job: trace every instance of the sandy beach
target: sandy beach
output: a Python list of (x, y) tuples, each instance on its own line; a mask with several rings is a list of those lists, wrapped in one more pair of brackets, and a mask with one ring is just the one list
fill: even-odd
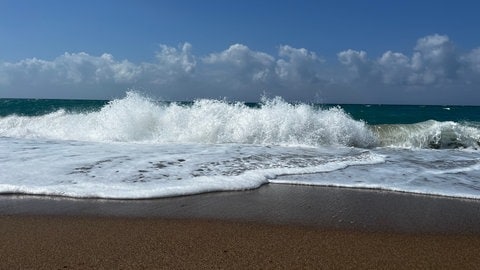
[(423, 268), (450, 269), (454, 268), (475, 269), (480, 265), (480, 201), (367, 190), (300, 186), (268, 185), (258, 189), (249, 191), (212, 193), (190, 196), (151, 200), (122, 201), (89, 199), (81, 200), (60, 198), (6, 195), (0, 197), (1, 269), (99, 269), (196, 269), (200, 268), (239, 269), (299, 269), (365, 268), (402, 269)]

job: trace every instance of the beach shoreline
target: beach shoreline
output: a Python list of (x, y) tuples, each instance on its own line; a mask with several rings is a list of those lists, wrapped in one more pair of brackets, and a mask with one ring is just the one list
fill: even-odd
[(250, 222), (280, 225), (296, 225), (338, 229), (410, 233), (480, 233), (480, 200), (426, 195), (377, 190), (298, 185), (268, 184), (252, 190), (203, 193), (194, 195), (153, 199), (131, 200), (84, 199), (44, 196), (14, 195), (0, 195), (0, 215), (51, 216), (151, 218), (170, 219), (193, 219)]
[(72, 269), (115, 268), (130, 269), (147, 268), (180, 269), (217, 268), (241, 269), (342, 268), (455, 268), (472, 269), (480, 264), (480, 201), (379, 191), (324, 187), (277, 185), (266, 185), (256, 190), (212, 193), (151, 200), (111, 200), (75, 199), (11, 195), (0, 196), (1, 260), (1, 267), (13, 269), (27, 268)]

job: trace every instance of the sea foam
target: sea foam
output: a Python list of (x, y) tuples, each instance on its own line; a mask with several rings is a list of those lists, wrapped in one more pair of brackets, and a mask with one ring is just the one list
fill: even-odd
[(362, 147), (368, 147), (376, 144), (376, 138), (364, 122), (353, 119), (340, 108), (317, 109), (305, 104), (290, 104), (279, 98), (264, 101), (258, 108), (249, 107), (242, 103), (230, 103), (223, 101), (205, 99), (196, 101), (190, 105), (157, 102), (133, 92), (129, 92), (125, 98), (111, 101), (99, 111), (84, 113), (74, 113), (61, 110), (45, 115), (30, 117), (11, 115), (0, 119), (0, 136), (20, 138), (35, 138), (100, 142), (137, 142), (160, 143), (229, 143), (319, 146), (324, 145), (338, 145)]
[(97, 111), (83, 112), (74, 112), (63, 109), (39, 116), (26, 116), (10, 115), (0, 118), (0, 136), (15, 138), (30, 138), (60, 140), (72, 140), (96, 142), (176, 143), (193, 143), (222, 144), (227, 143), (296, 146), (350, 146), (363, 148), (382, 147), (409, 148), (429, 148), (438, 149), (461, 148), (476, 149), (480, 147), (480, 127), (473, 122), (461, 123), (450, 121), (441, 122), (433, 120), (412, 124), (369, 125), (363, 121), (354, 119), (340, 107), (324, 108), (306, 104), (290, 104), (280, 98), (266, 99), (256, 107), (251, 107), (239, 102), (234, 103), (218, 100), (201, 99), (189, 104), (158, 102), (134, 92), (128, 92), (125, 98), (110, 101)]
[(427, 121), (414, 124), (370, 125), (363, 121), (356, 120), (339, 107), (328, 108), (314, 105), (287, 103), (280, 98), (266, 99), (258, 106), (250, 107), (243, 103), (204, 99), (189, 103), (158, 102), (130, 91), (124, 98), (104, 103), (89, 111), (75, 110), (69, 107), (29, 116), (9, 114), (0, 118), (0, 193), (40, 194), (61, 196), (134, 199), (185, 195), (205, 192), (252, 189), (268, 183), (334, 186), (357, 188), (369, 188), (480, 199), (480, 159), (478, 155), (479, 127), (478, 122)]
[(458, 123), (450, 121), (442, 122), (430, 120), (424, 122), (413, 124), (379, 125), (372, 127), (378, 137), (381, 146), (408, 148), (428, 148), (439, 149), (466, 148), (477, 149), (480, 145), (480, 129), (472, 125)]

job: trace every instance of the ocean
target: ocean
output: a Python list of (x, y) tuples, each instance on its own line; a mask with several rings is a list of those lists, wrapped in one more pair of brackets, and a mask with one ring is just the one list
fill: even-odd
[(0, 193), (59, 196), (78, 198), (141, 199), (188, 195), (208, 192), (254, 189), (267, 184), (314, 185), (383, 190), (475, 199), (480, 199), (480, 107), (468, 106), (337, 105), (289, 103), (280, 98), (264, 99), (259, 103), (247, 103), (205, 99), (188, 102), (167, 102), (155, 100), (134, 92), (128, 92), (125, 97), (109, 101), (18, 99), (0, 99)]

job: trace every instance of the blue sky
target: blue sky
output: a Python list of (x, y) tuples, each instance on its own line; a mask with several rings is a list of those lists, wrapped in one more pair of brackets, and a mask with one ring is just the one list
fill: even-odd
[(281, 96), (288, 100), (336, 103), (371, 103), (480, 104), (480, 38), (478, 34), (480, 5), (475, 1), (205, 1), (165, 1), (127, 0), (107, 1), (0, 0), (0, 97), (67, 98), (113, 98), (121, 96), (129, 89), (134, 89), (155, 97), (170, 100), (183, 100), (199, 98), (221, 98), (256, 101), (264, 94), (270, 96)]

